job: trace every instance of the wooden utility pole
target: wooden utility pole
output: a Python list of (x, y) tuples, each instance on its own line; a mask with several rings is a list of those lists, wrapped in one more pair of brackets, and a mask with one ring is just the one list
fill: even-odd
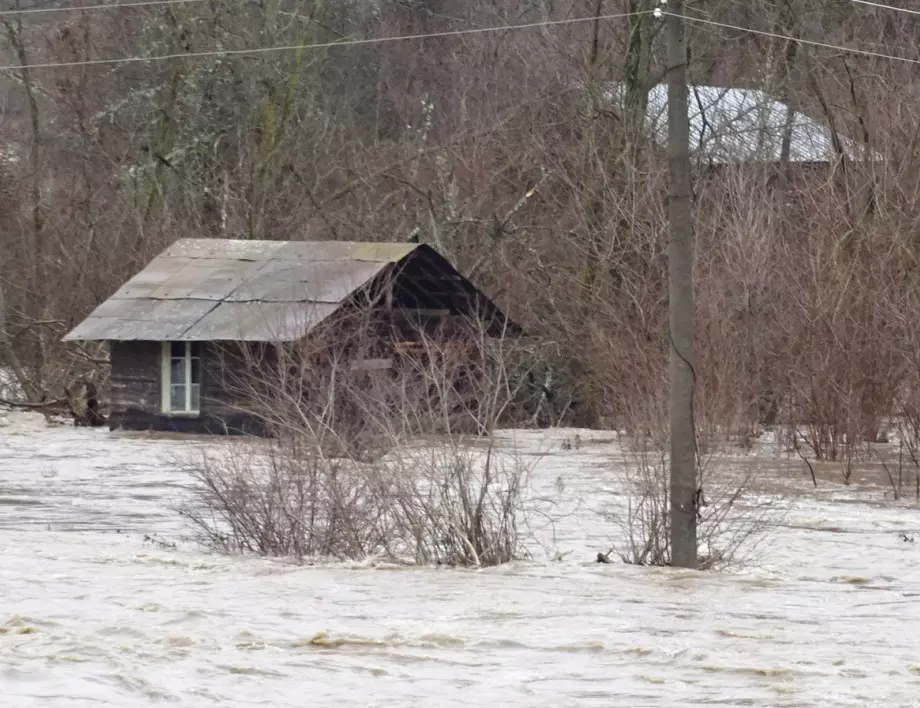
[(687, 69), (687, 55), (683, 0), (668, 0), (666, 8), (667, 75), (668, 93), (669, 231), (668, 256), (669, 284), (670, 486), (670, 529), (671, 563), (676, 567), (697, 568), (696, 465), (696, 447), (693, 411), (694, 388), (693, 347), (693, 283), (692, 279), (693, 237), (691, 218), (691, 193)]

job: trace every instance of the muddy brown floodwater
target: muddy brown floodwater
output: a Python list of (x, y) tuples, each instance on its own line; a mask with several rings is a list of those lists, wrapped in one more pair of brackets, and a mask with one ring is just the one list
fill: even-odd
[(592, 563), (598, 550), (605, 550), (615, 529), (597, 512), (617, 496), (615, 468), (621, 458), (615, 434), (580, 431), (505, 433), (502, 443), (534, 458), (534, 485), (570, 510), (551, 530), (534, 519), (534, 533), (544, 536), (533, 560), (487, 570), (445, 570), (388, 566), (371, 562), (301, 567), (280, 561), (216, 557), (198, 550), (173, 510), (188, 482), (170, 461), (194, 446), (221, 445), (222, 441), (136, 436), (39, 424), (27, 417), (8, 419), (0, 434), (0, 696), (9, 708), (118, 707), (170, 704), (193, 706), (549, 706), (920, 706), (920, 510), (885, 498), (885, 486), (863, 478), (849, 488), (824, 480), (815, 492), (802, 465), (778, 456), (768, 444), (718, 462), (758, 471), (763, 493), (783, 492), (784, 522), (769, 535), (750, 565), (738, 572), (715, 574)]

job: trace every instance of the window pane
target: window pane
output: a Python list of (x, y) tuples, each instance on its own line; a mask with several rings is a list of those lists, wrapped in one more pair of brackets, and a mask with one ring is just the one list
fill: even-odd
[(172, 342), (170, 348), (171, 353), (171, 357), (185, 357), (185, 342)]
[(174, 384), (170, 386), (170, 410), (175, 411), (182, 411), (186, 410), (186, 387), (182, 384)]
[(200, 386), (196, 384), (192, 384), (190, 391), (190, 411), (196, 411), (200, 410)]
[(172, 384), (185, 384), (186, 368), (186, 360), (184, 359), (171, 359), (170, 375)]
[(190, 360), (191, 372), (191, 383), (196, 384), (200, 384), (201, 364), (201, 359), (197, 358), (193, 358)]
[(201, 357), (203, 352), (203, 342), (191, 342), (191, 357)]

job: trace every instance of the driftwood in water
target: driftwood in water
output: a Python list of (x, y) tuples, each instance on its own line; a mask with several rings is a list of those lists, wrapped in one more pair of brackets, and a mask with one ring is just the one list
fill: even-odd
[(45, 400), (37, 402), (21, 401), (3, 398), (0, 398), (0, 405), (15, 409), (29, 410), (48, 415), (53, 414), (61, 414), (65, 413), (69, 410), (68, 401), (64, 399)]

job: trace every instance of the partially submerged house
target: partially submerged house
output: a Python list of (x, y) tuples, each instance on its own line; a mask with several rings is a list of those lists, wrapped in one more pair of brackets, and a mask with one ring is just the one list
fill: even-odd
[(251, 413), (240, 407), (223, 368), (231, 365), (222, 352), (227, 346), (244, 347), (298, 342), (310, 337), (319, 327), (350, 311), (371, 310), (389, 327), (377, 328), (382, 338), (411, 338), (413, 329), (400, 323), (420, 324), (419, 332), (432, 324), (448, 336), (463, 336), (464, 327), (449, 328), (450, 321), (476, 322), (490, 337), (520, 330), (481, 292), (454, 269), (448, 261), (427, 245), (407, 243), (303, 242), (207, 239), (184, 239), (173, 244), (96, 309), (63, 339), (67, 341), (106, 341), (110, 346), (111, 428), (223, 433), (261, 432), (261, 426)]

